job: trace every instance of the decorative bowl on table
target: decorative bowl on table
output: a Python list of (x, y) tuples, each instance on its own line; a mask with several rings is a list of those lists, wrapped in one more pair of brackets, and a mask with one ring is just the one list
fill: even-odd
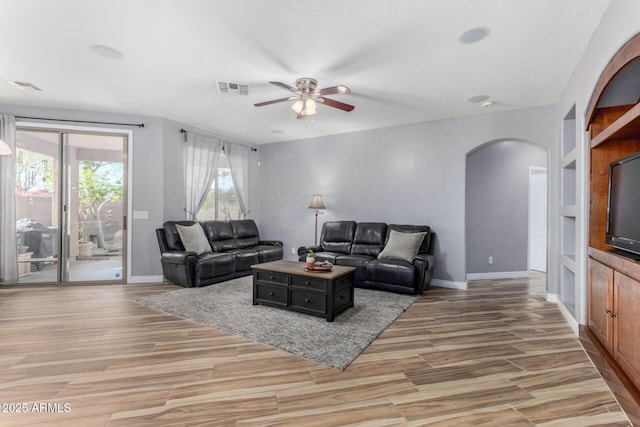
[(309, 265), (305, 265), (305, 271), (314, 272), (327, 272), (332, 270), (333, 264), (327, 261), (323, 261), (325, 262), (317, 262), (311, 267), (307, 266)]

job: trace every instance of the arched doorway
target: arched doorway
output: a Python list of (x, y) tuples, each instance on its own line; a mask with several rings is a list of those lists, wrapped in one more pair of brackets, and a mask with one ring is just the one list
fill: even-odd
[[(542, 243), (542, 255), (538, 252), (535, 256), (546, 258), (546, 218), (547, 214), (546, 199), (546, 170), (548, 162), (548, 155), (546, 147), (540, 144), (520, 139), (502, 139), (488, 142), (467, 153), (466, 161), (465, 206), (466, 268), (467, 280), (525, 277), (529, 276), (531, 243), (541, 243), (531, 241), (531, 215), (537, 215), (536, 237), (540, 232), (540, 209), (532, 209), (532, 203), (539, 208), (540, 198), (544, 198), (545, 204), (541, 212), (544, 217), (544, 239)], [(545, 182), (544, 193), (537, 192), (531, 193), (532, 182)], [(539, 184), (532, 185), (539, 190)]]

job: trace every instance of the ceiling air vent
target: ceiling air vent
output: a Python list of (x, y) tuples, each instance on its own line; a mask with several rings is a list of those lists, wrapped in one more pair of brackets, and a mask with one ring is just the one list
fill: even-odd
[(8, 83), (19, 89), (24, 90), (28, 90), (41, 91), (42, 89), (33, 84), (28, 82), (16, 81), (9, 81)]
[(217, 87), (218, 93), (225, 93), (242, 95), (247, 96), (249, 88), (248, 85), (244, 85), (242, 84), (219, 81), (217, 81)]

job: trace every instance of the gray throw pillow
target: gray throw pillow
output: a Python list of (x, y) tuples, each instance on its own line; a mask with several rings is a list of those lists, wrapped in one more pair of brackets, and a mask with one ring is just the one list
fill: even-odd
[(187, 251), (194, 252), (199, 255), (212, 252), (211, 248), (202, 228), (198, 222), (190, 226), (183, 226), (176, 223), (176, 228), (183, 245)]
[(382, 252), (378, 255), (378, 259), (393, 259), (404, 260), (410, 262), (415, 258), (426, 234), (426, 232), (418, 232), (414, 233), (400, 232), (395, 230), (391, 230), (388, 242)]

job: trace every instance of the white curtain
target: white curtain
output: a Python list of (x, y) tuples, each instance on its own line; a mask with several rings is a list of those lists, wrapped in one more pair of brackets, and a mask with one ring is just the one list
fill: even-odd
[(247, 217), (250, 211), (249, 204), (249, 166), (250, 148), (236, 144), (225, 142), (224, 148), (229, 164), (235, 192), (237, 197), (243, 219)]
[(15, 172), (16, 132), (15, 117), (7, 115), (0, 115), (0, 138), (8, 145), (12, 152), (12, 155), (4, 155), (0, 156), (0, 284), (18, 283), (18, 265), (17, 256), (16, 233), (15, 190)]
[(185, 192), (186, 198), (186, 218), (189, 220), (197, 220), (197, 214), (203, 205), (211, 186), (217, 172), (217, 166), (220, 156), (222, 148), (222, 142), (216, 139), (202, 135), (188, 132), (186, 138)]

